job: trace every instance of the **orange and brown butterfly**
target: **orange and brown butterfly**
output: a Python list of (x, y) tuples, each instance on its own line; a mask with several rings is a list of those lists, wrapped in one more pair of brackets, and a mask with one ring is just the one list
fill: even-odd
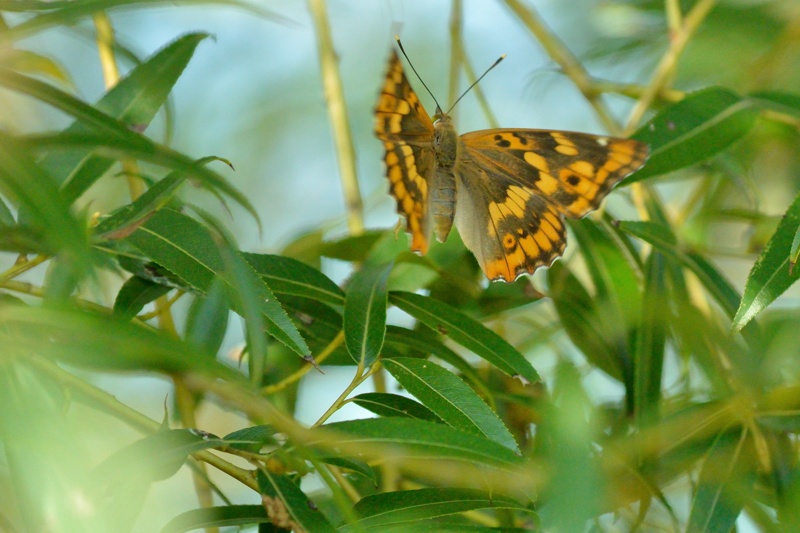
[(466, 247), (472, 251), (488, 279), (512, 282), (524, 274), (532, 274), (539, 266), (548, 266), (563, 253), (566, 243), (565, 217), (579, 218), (596, 209), (615, 184), (641, 167), (648, 157), (649, 147), (639, 141), (572, 132), (525, 129), (489, 129), (458, 135), (449, 116), (438, 107), (431, 120), (407, 79), (397, 53), (393, 51), (389, 60), (388, 70), (376, 109), (375, 132), (384, 145), (386, 170), (392, 196), (396, 199), (398, 212), (406, 217), (408, 230), (412, 237), (411, 250), (422, 254), (427, 253), (431, 232), (442, 242), (446, 239), (454, 222)]

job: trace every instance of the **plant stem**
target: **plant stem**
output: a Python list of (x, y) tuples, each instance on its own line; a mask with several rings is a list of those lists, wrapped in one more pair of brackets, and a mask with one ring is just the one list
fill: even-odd
[(345, 200), (349, 231), (354, 235), (362, 234), (364, 229), (363, 214), (363, 205), (358, 185), (354, 148), (349, 123), (343, 87), (339, 71), (324, 0), (309, 0), (309, 6), (315, 25), (324, 91), (330, 117)]

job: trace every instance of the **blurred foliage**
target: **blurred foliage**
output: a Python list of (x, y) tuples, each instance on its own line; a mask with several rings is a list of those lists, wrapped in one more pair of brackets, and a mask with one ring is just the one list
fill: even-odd
[[(0, 414), (0, 530), (15, 532), (134, 531), (150, 486), (189, 466), (200, 506), (163, 518), (165, 533), (242, 525), (265, 531), (729, 531), (735, 528), (786, 532), (800, 529), (800, 389), (796, 261), (800, 251), (800, 13), (796, 0), (586, 1), (596, 10), (596, 30), (577, 51), (548, 28), (531, 5), (515, 0), (500, 1), (576, 87), (611, 133), (628, 133), (652, 147), (647, 165), (616, 188), (624, 220), (608, 210), (571, 223), (568, 258), (512, 284), (488, 284), (456, 234), (422, 258), (407, 252), (407, 239), (390, 229), (362, 232), (360, 199), (348, 197), (351, 235), (334, 239), (318, 228), (273, 255), (241, 252), (226, 225), (182, 196), (187, 182), (258, 217), (251, 201), (217, 171), (226, 160), (177, 150), (145, 134), (207, 34), (180, 35), (118, 78), (115, 57), (132, 53), (115, 41), (106, 9), (152, 9), (152, 2), (109, 0), (76, 1), (0, 1), (0, 88), (70, 116), (71, 124), (32, 131), (11, 112), (0, 134)], [(108, 90), (96, 103), (74, 94), (70, 74), (53, 57), (26, 49), (26, 38), (79, 24), (93, 28)], [(172, 382), (170, 417), (154, 421), (97, 386), (94, 380), (107, 372), (156, 375)], [(300, 383), (321, 368), (345, 368), (353, 376), (319, 419), (308, 427), (295, 419)], [(310, 1), (330, 108), (340, 110), (342, 94), (324, 2)], [(198, 428), (197, 411), (210, 401), (250, 421), (225, 437)], [(121, 175), (113, 184), (129, 196), (110, 212), (93, 213), (80, 201), (93, 185)], [(345, 116), (332, 112), (344, 191), (358, 191), (346, 163), (351, 144)], [(140, 435), (107, 457), (96, 454), (95, 437), (116, 425), (130, 427)], [(452, 0), (452, 71), (473, 71), (464, 54), (460, 1)], [(233, 314), (244, 323), (241, 366), (230, 365), (221, 347)], [(596, 64), (637, 65), (638, 82), (618, 83), (589, 75)], [(76, 427), (65, 414), (80, 409), (104, 413), (108, 428)], [(629, 98), (630, 120), (620, 125), (608, 111), (607, 94)], [(246, 486), (261, 504), (229, 499), (219, 476)], [(376, 414), (374, 418), (328, 422), (350, 401)], [(348, 265), (348, 280), (337, 284), (321, 269), (330, 258)], [(273, 20), (281, 17), (241, 2), (215, 2), (244, 8)], [(376, 392), (355, 394), (356, 387), (370, 380)], [(103, 290), (114, 290), (114, 306), (103, 305)], [(24, 276), (44, 271), (35, 283)]]

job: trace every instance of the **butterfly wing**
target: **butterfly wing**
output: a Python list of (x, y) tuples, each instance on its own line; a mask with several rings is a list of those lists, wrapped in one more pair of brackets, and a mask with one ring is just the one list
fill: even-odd
[(427, 251), (431, 225), (428, 201), (428, 185), (434, 170), (435, 162), (433, 145), (434, 137), (434, 126), (404, 74), (403, 67), (397, 55), (393, 50), (389, 63), (389, 67), (376, 110), (375, 133), (384, 145), (386, 170), (392, 196), (396, 199), (398, 212), (406, 217), (408, 230), (412, 236), (411, 250), (425, 254)]
[(457, 179), (456, 224), (465, 243), (473, 252), (487, 277), (492, 280), (513, 281), (521, 275), (531, 273), (540, 266), (547, 266), (562, 253), (566, 244), (566, 234), (563, 217), (580, 218), (596, 208), (614, 185), (643, 165), (648, 155), (648, 146), (637, 141), (569, 132), (518, 129), (514, 130), (487, 130), (472, 132), (461, 136), (462, 145), (456, 170)]

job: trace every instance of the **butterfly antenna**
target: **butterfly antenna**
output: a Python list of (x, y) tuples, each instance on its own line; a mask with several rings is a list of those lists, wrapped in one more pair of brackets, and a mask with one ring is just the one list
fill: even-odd
[(401, 52), (405, 58), (412, 70), (436, 104), (437, 110), (441, 109), (439, 104), (435, 97), (431, 91), (417, 72), (405, 51), (401, 42), (399, 36), (395, 36), (395, 39)]
[(449, 114), (450, 112), (465, 95), (476, 85), (494, 68), (503, 60), (506, 58), (506, 54), (503, 54), (474, 82), (463, 92), (451, 106), (446, 113)]

